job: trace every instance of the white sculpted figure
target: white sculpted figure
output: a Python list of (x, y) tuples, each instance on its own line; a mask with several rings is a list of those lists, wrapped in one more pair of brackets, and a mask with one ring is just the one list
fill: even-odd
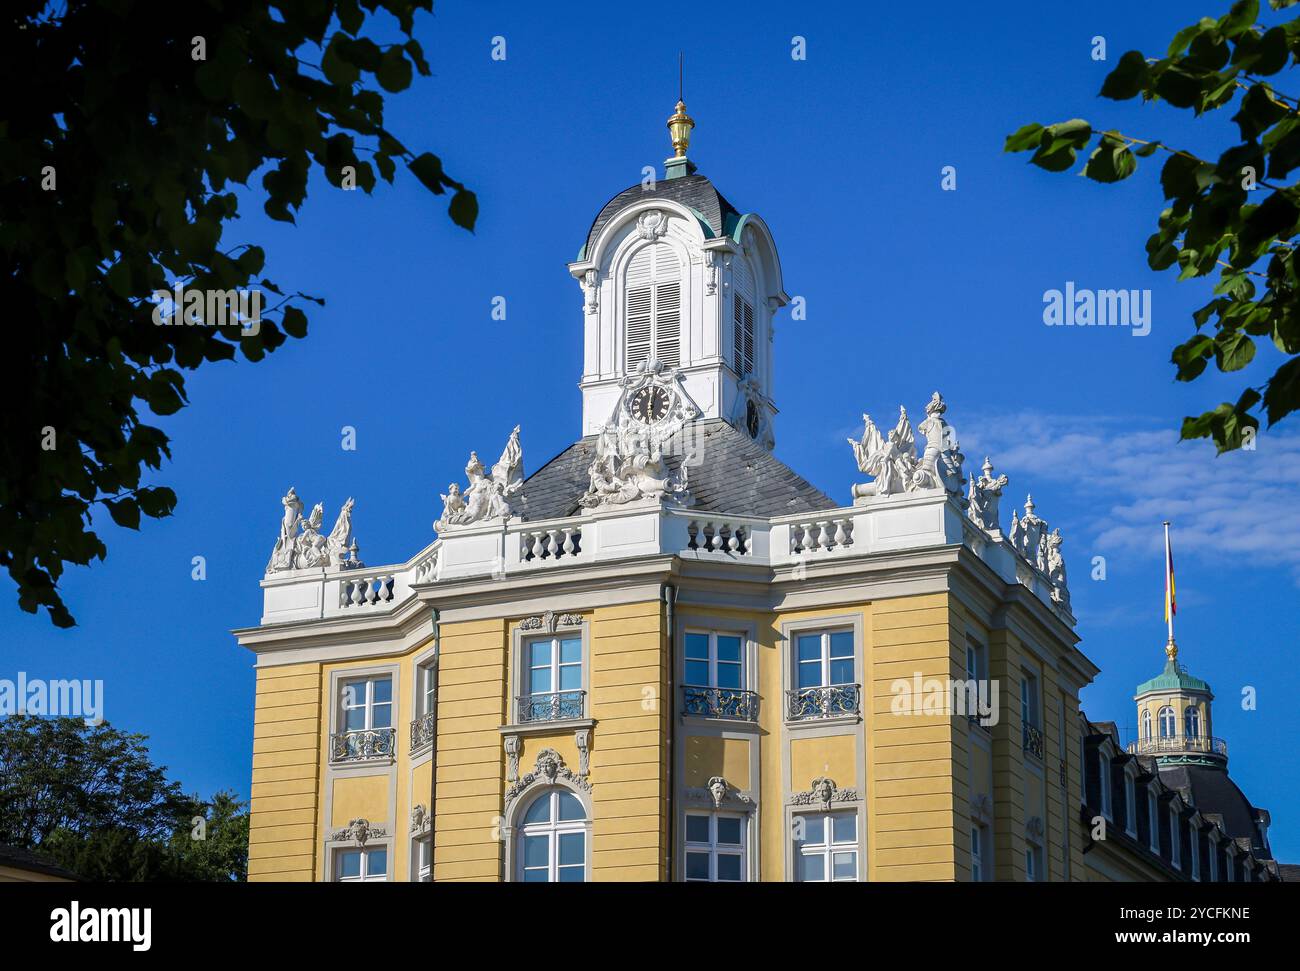
[(947, 407), (940, 393), (935, 391), (926, 407), (926, 419), (919, 425), (919, 429), (926, 438), (926, 447), (912, 478), (912, 486), (917, 489), (944, 488), (950, 495), (958, 495), (964, 478), (962, 467), (964, 460), (954, 431), (944, 418)]
[(268, 573), (290, 570), (333, 566), (346, 569), (363, 565), (356, 558), (357, 547), (352, 534), (351, 515), (355, 500), (349, 498), (342, 508), (335, 525), (328, 537), (321, 535), (320, 529), (323, 522), (323, 504), (317, 503), (308, 517), (302, 517), (303, 504), (292, 486), (282, 500), (284, 513), (280, 526), (280, 533), (267, 568)]
[(578, 501), (583, 507), (592, 508), (604, 505), (621, 505), (641, 499), (668, 499), (679, 502), (687, 501), (687, 463), (683, 462), (681, 474), (675, 477), (667, 473), (660, 448), (653, 436), (636, 423), (625, 422), (621, 425), (607, 424), (597, 439), (597, 456), (589, 468), (589, 489)]
[(449, 493), (441, 496), (444, 506), (442, 515), (433, 527), (441, 532), (450, 527), (468, 525), (498, 518), (508, 518), (514, 513), (506, 498), (516, 493), (523, 487), (523, 465), (519, 425), (513, 429), (499, 460), (492, 468), (490, 475), (485, 474), (484, 468), (475, 451), (471, 451), (465, 470), (468, 485), (463, 494), (455, 484), (449, 485)]
[(1027, 498), (1024, 508), (1024, 515), (1018, 519), (1014, 513), (1010, 530), (1011, 545), (1031, 564), (1044, 574), (1048, 573), (1047, 562), (1046, 522), (1034, 513), (1035, 506), (1031, 494)]
[(1044, 543), (1046, 552), (1046, 572), (1053, 587), (1052, 600), (1065, 606), (1069, 606), (1069, 594), (1068, 590), (1065, 565), (1061, 551), (1062, 538), (1058, 527), (1045, 537)]
[(860, 441), (849, 440), (857, 461), (859, 471), (874, 476), (874, 482), (854, 485), (852, 491), (855, 500), (895, 494), (915, 488), (913, 477), (917, 469), (914, 434), (905, 409), (900, 406), (900, 417), (896, 426), (883, 436), (868, 414), (863, 414), (864, 431)]
[(1008, 485), (1008, 477), (1004, 474), (993, 477), (993, 467), (987, 455), (982, 468), (982, 475), (977, 479), (972, 471), (969, 480), (967, 513), (970, 519), (986, 531), (997, 533), (1000, 529), (999, 506), (1003, 489)]

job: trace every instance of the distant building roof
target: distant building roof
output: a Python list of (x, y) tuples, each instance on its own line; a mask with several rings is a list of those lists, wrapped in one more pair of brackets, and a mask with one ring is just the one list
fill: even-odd
[(1194, 691), (1208, 694), (1212, 693), (1208, 683), (1189, 674), (1186, 669), (1172, 659), (1167, 662), (1162, 674), (1138, 685), (1136, 689), (1137, 695), (1155, 691)]
[(68, 880), (80, 880), (78, 876), (37, 853), (22, 847), (0, 843), (0, 868), (7, 868), (25, 871)]
[(1260, 859), (1271, 859), (1271, 852), (1256, 823), (1257, 811), (1222, 767), (1187, 764), (1161, 765), (1160, 780), (1172, 789), (1190, 791), (1194, 805), (1202, 814), (1219, 816), (1221, 828), (1232, 838), (1248, 838), (1255, 856)]
[[(687, 471), (692, 510), (767, 518), (837, 508), (838, 504), (771, 454), (761, 445), (720, 418), (696, 422), (690, 434), (702, 447), (698, 464), (688, 466)], [(510, 499), (515, 512), (530, 521), (561, 518), (573, 515), (580, 509), (578, 501), (591, 484), (588, 471), (596, 456), (596, 437), (592, 435), (572, 444), (526, 480), (520, 494)], [(664, 455), (665, 464), (674, 475), (681, 469), (681, 455)]]

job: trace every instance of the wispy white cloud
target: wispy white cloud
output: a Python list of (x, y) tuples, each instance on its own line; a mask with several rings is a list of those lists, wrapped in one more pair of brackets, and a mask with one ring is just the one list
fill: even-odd
[[(958, 428), (968, 467), (978, 467), (987, 452), (999, 470), (1008, 472), (1013, 480), (1003, 504), (1008, 518), (1011, 504), (1040, 484), (1063, 487), (1081, 499), (1075, 514), (1087, 511), (1088, 520), (1075, 519), (1074, 528), (1083, 530), (1086, 548), (1138, 555), (1158, 555), (1162, 543), (1161, 520), (1175, 522), (1177, 552), (1287, 569), (1300, 585), (1300, 430), (1280, 429), (1259, 434), (1255, 450), (1217, 455), (1209, 440), (1179, 442), (1176, 432), (1154, 419), (1055, 414), (1030, 410), (1014, 414), (968, 416), (969, 424)], [(1039, 509), (1051, 521), (1052, 510)]]

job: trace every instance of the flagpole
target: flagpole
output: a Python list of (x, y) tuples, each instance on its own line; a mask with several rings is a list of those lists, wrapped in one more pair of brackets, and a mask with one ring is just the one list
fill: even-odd
[(1168, 647), (1167, 652), (1172, 659), (1176, 651), (1174, 632), (1174, 623), (1175, 601), (1170, 532), (1170, 521), (1164, 521), (1165, 545), (1166, 558), (1165, 567), (1165, 609), (1168, 632)]

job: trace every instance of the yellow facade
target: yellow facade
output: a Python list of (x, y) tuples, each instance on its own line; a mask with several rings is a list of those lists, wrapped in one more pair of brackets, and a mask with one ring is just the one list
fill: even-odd
[[(264, 662), (258, 669), (250, 857), (250, 880), (330, 880), (333, 838), (359, 818), (377, 831), (365, 845), (388, 847), (390, 880), (412, 880), (417, 866), (410, 829), (412, 809), (432, 807), (432, 879), (439, 881), (507, 880), (511, 820), (506, 806), (512, 782), (507, 737), (517, 738), (517, 780), (549, 749), (573, 772), (584, 762), (576, 734), (585, 730), (590, 809), (589, 879), (627, 881), (682, 879), (685, 814), (707, 810), (710, 779), (725, 779), (728, 801), (747, 807), (749, 879), (794, 880), (790, 833), (794, 816), (811, 811), (807, 793), (818, 779), (833, 780), (837, 811), (858, 812), (861, 878), (876, 881), (963, 881), (972, 879), (973, 799), (989, 820), (985, 879), (1026, 880), (1026, 826), (1032, 817), (1042, 820), (1040, 879), (1084, 879), (1080, 840), (1069, 840), (1071, 810), (1080, 800), (1077, 765), (1079, 676), (1061, 677), (1082, 655), (1044, 630), (1035, 650), (1007, 625), (973, 599), (942, 591), (793, 610), (755, 610), (710, 603), (684, 585), (673, 606), (663, 598), (595, 606), (565, 616), (584, 643), (589, 708), (579, 722), (512, 726), (512, 699), (523, 692), (518, 653), (526, 635), (520, 615), (442, 621), (432, 637), (414, 640), (399, 653), (284, 665)], [(690, 630), (736, 631), (745, 637), (760, 707), (752, 726), (687, 717), (680, 712), (682, 636)], [(834, 628), (854, 632), (855, 678), (862, 687), (860, 717), (802, 725), (785, 718), (792, 638), (801, 632)], [(396, 756), (361, 766), (330, 765), (330, 734), (338, 729), (340, 684), (378, 671), (391, 678)], [(966, 678), (967, 644), (974, 639), (987, 651), (988, 675), (1000, 684), (995, 724), (986, 729), (952, 713), (896, 712), (893, 708), (899, 682)], [(436, 743), (413, 760), (405, 729), (416, 716), (418, 664), (437, 651)], [(1017, 683), (1030, 670), (1040, 683), (1043, 759), (1025, 753)], [(1061, 792), (1062, 762), (1070, 791)]]

